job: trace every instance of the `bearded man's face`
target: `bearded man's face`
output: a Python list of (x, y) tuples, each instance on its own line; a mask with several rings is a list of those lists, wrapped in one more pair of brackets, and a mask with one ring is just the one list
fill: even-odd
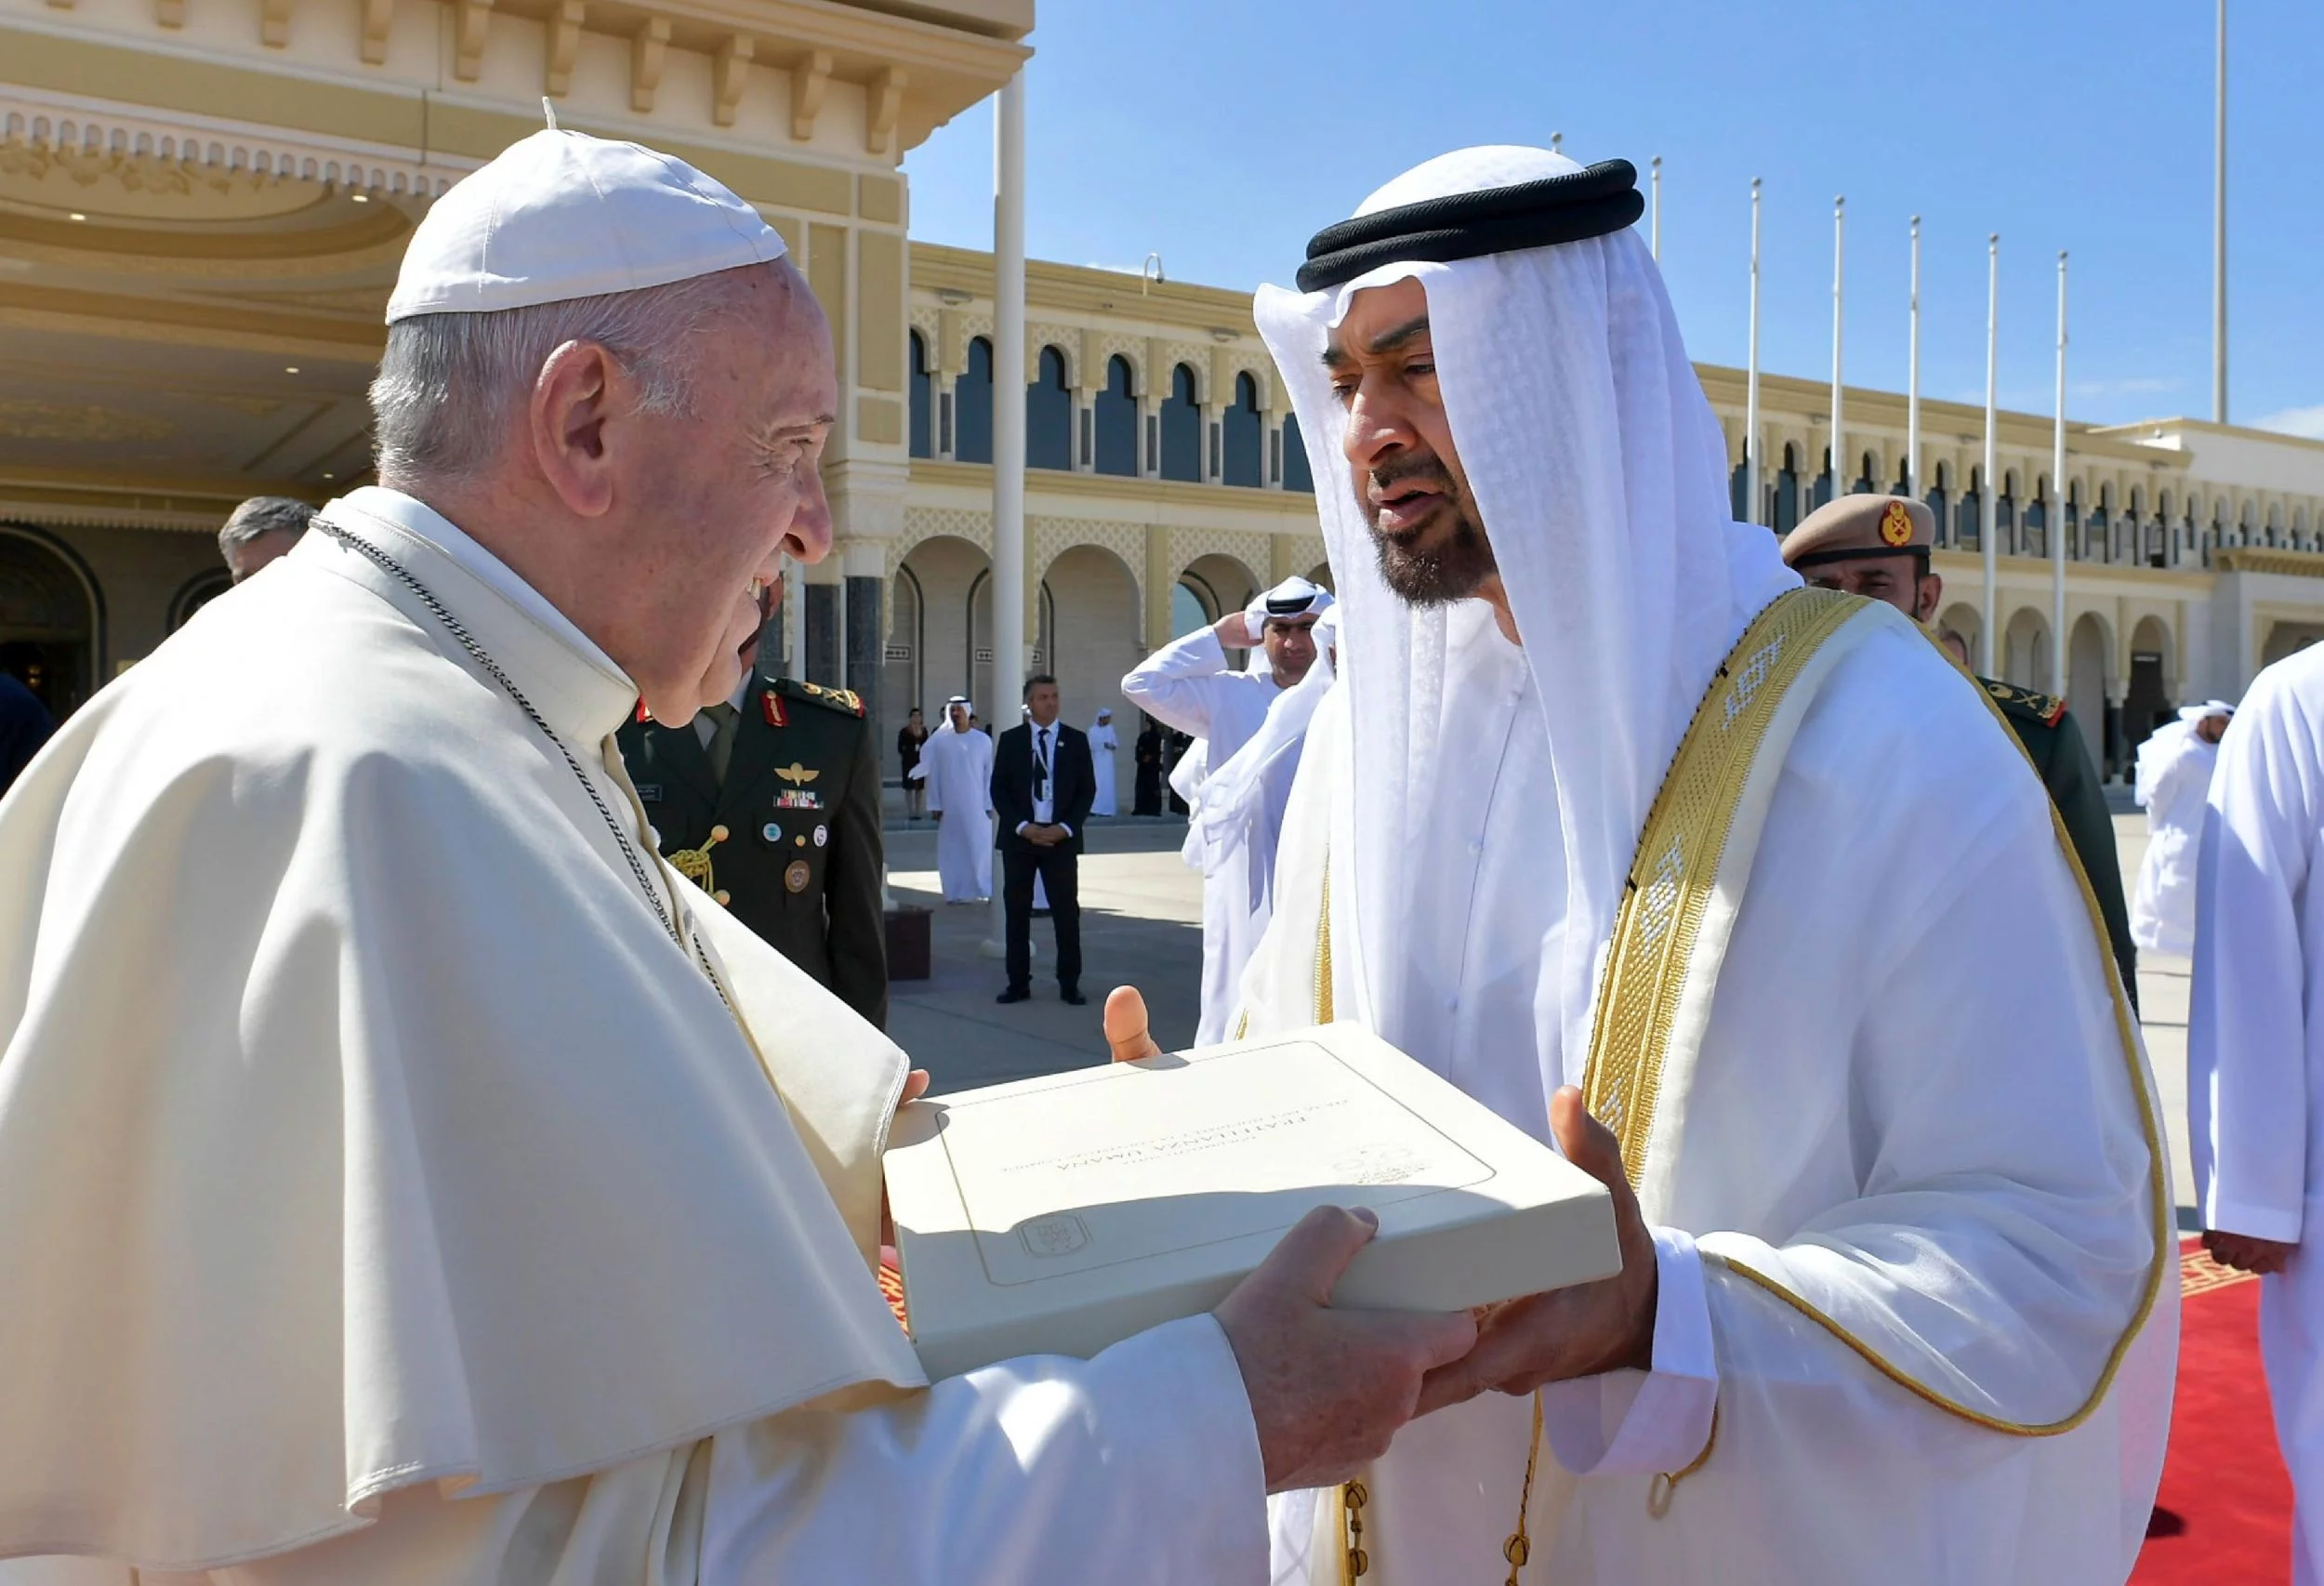
[(1322, 356), (1343, 415), (1342, 444), (1357, 500), (1365, 512), (1384, 581), (1404, 600), (1417, 605), (1435, 605), (1473, 596), (1499, 569), (1453, 444), (1437, 379), (1425, 292), (1418, 281), (1409, 279), (1356, 293)]

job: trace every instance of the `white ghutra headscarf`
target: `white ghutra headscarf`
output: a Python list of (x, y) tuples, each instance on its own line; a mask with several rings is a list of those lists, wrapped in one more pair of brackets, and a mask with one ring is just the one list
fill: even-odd
[(2133, 795), (2136, 805), (2145, 809), (2149, 803), (2163, 767), (2175, 759), (2180, 746), (2194, 734), (2197, 723), (2212, 716), (2233, 719), (2235, 707), (2215, 698), (2199, 706), (2181, 707), (2175, 719), (2156, 729), (2137, 748), (2134, 765)]
[[(1799, 581), (1782, 563), (1773, 535), (1732, 521), (1723, 439), (1689, 361), (1654, 261), (1634, 231), (1454, 262), (1388, 262), (1338, 287), (1307, 295), (1262, 286), (1254, 304), (1259, 325), (1286, 380), (1306, 441), (1342, 620), (1355, 756), (1352, 853), (1332, 852), (1334, 872), (1354, 868), (1359, 1009), (1393, 1042), (1413, 1017), (1394, 971), (1399, 919), (1414, 892), (1412, 867), (1426, 863), (1438, 778), (1473, 769), (1437, 735), (1446, 709), (1447, 611), (1410, 608), (1385, 585), (1338, 440), (1345, 424), (1320, 357), (1354, 293), (1412, 277), (1427, 294), (1440, 389), (1461, 463), (1502, 575), (1546, 720), (1567, 877), (1564, 954), (1536, 1015), (1546, 1087), (1565, 1083), (1563, 1051), (1584, 1050), (1598, 958), (1609, 936), (1635, 845), (1667, 766), (1717, 667), (1758, 610)], [(1562, 155), (1523, 147), (1485, 147), (1452, 152), (1414, 168), (1366, 199), (1359, 214), (1581, 170)]]

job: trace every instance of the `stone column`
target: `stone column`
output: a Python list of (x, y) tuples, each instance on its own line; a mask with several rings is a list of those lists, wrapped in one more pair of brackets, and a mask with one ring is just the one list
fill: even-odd
[(1145, 626), (1142, 642), (1148, 653), (1159, 649), (1170, 637), (1170, 616), (1178, 570), (1173, 553), (1170, 529), (1161, 525), (1148, 525), (1144, 530), (1143, 614)]
[(932, 450), (939, 460), (951, 461), (957, 458), (957, 415), (955, 398), (957, 380), (965, 373), (967, 338), (962, 314), (955, 308), (942, 310), (931, 381), (934, 390)]
[(836, 580), (808, 581), (803, 589), (805, 614), (804, 680), (826, 686), (841, 686), (839, 645), (840, 586)]
[(1074, 469), (1076, 472), (1094, 473), (1094, 395), (1105, 388), (1106, 369), (1100, 332), (1084, 328), (1079, 337), (1075, 367), (1076, 381), (1073, 392), (1075, 419), (1074, 441)]
[(862, 696), (867, 716), (877, 719), (881, 669), (884, 659), (883, 612), (884, 557), (880, 546), (858, 541), (845, 548), (842, 563), (845, 624), (844, 685)]

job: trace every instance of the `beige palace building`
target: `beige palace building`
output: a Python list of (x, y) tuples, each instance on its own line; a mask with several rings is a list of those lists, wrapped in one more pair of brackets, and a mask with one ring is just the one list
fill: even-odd
[[(1001, 718), (989, 697), (994, 283), (990, 255), (909, 242), (904, 152), (1010, 78), (1030, 52), (1031, 0), (0, 0), (0, 661), (67, 713), (224, 588), (213, 535), (233, 503), (257, 493), (323, 498), (369, 477), (363, 388), (382, 342), (381, 312), (405, 238), (433, 195), (540, 123), (544, 96), (566, 126), (648, 141), (694, 162), (757, 205), (783, 233), (833, 319), (846, 400), (826, 466), (838, 546), (794, 587), (780, 646), (794, 672), (863, 691), (891, 734), (905, 710), (961, 691)], [(1027, 637), (1078, 721), (1119, 702), (1118, 677), (1151, 647), (1323, 561), (1303, 447), (1242, 293), (1037, 261), (1027, 268)], [(2052, 675), (2048, 416), (2008, 413), (2000, 438), (1996, 667), (2013, 681), (2065, 693), (2116, 767), (2159, 712), (2186, 699), (2238, 694), (2259, 666), (2324, 635), (2324, 443), (2185, 419), (2069, 430), (2063, 534), (2067, 564), (2065, 676)], [(1830, 493), (1829, 388), (1772, 376), (1762, 382), (1763, 498), (1744, 502), (1742, 372), (1707, 365), (1699, 373), (1727, 433), (1737, 513), (1783, 528)], [(1947, 621), (1976, 642), (1982, 610), (1982, 411), (1924, 403), (1918, 487), (1939, 511)], [(1907, 405), (1897, 393), (1850, 390), (1844, 447), (1853, 489), (1903, 489)]]

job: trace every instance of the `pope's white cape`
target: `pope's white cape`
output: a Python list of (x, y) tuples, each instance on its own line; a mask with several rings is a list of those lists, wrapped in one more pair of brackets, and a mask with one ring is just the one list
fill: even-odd
[[(271, 570), (218, 601), (76, 715), (0, 808), (0, 1271), (37, 1274), (0, 1311), (0, 1556), (83, 1552), (164, 1572), (248, 1559), (251, 1582), (838, 1578), (1013, 1580), (1026, 1569), (1146, 1579), (1169, 1566), (1248, 1579), (1262, 1544), (1257, 1450), (1233, 1357), (1208, 1317), (1142, 1336), (1094, 1362), (1015, 1362), (890, 1405), (921, 1372), (872, 1280), (879, 1152), (905, 1063), (880, 1035), (646, 855), (665, 906), (680, 910), (736, 1009), (662, 926), (581, 781), (409, 592), (320, 532)], [(412, 528), (457, 533), (407, 498), (371, 490), (327, 510), (411, 569), (519, 683), (629, 832), (644, 824), (611, 741), (636, 691), (541, 602), (532, 609)], [(1155, 1479), (1193, 1483), (1170, 1500), (1217, 1515), (1158, 1556), (1144, 1524)], [(1180, 1446), (1130, 1487), (1105, 1474), (1158, 1441)], [(899, 1490), (918, 1494), (912, 1523), (869, 1527)]]
[[(0, 1547), (85, 1545), (179, 1566), (263, 1552), (353, 1525), (383, 1492), (421, 1481), (493, 1489), (584, 1470), (860, 1382), (919, 1381), (864, 1262), (877, 1227), (877, 1156), (905, 1063), (807, 979), (754, 952), (731, 983), (787, 1097), (770, 1088), (716, 989), (656, 922), (582, 786), (537, 732), (513, 731), (499, 690), (445, 654), (416, 601), (367, 562), (321, 535), (81, 711), (9, 798), (0, 827), (0, 1269), (43, 1275), (7, 1304), (0, 1333)], [(423, 540), (336, 507), (486, 631), (494, 650), (585, 761), (627, 712), (634, 691), (524, 620), (491, 621), (493, 598)], [(680, 890), (716, 956), (734, 928)], [(855, 1218), (851, 1231), (815, 1170), (822, 1165)]]

